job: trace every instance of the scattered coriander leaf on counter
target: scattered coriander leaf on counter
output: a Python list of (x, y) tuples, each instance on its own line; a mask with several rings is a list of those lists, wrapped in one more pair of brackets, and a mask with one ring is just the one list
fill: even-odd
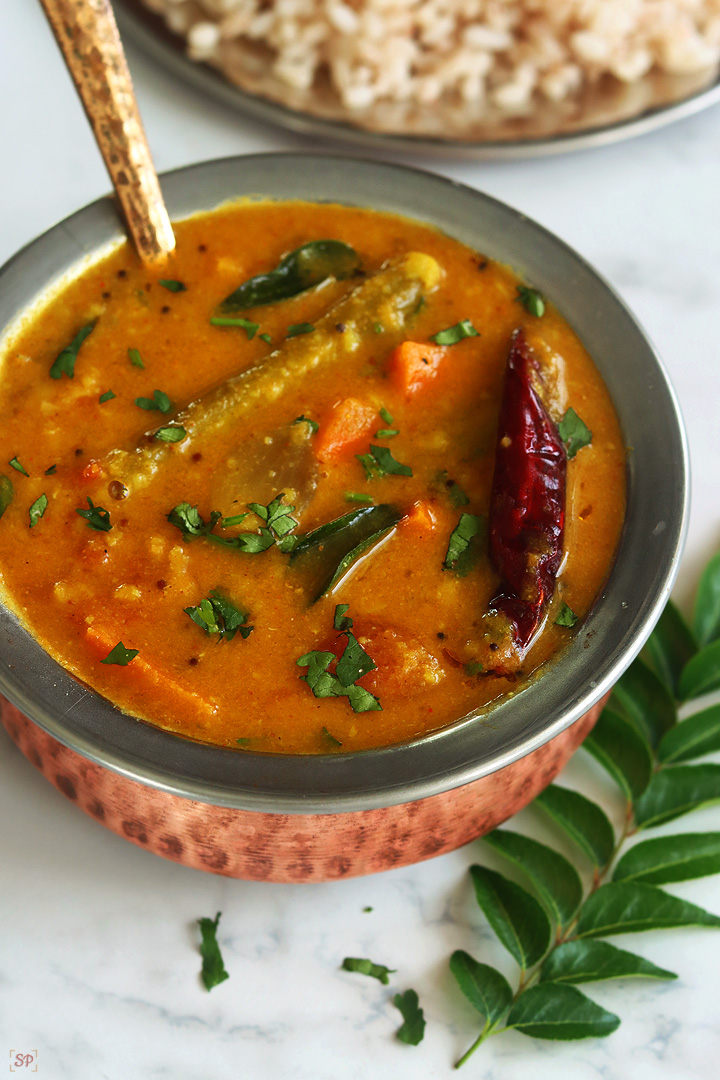
[(162, 391), (157, 389), (153, 391), (153, 398), (141, 397), (135, 399), (135, 405), (146, 411), (159, 411), (164, 414), (171, 412), (173, 408), (172, 402), (167, 395)]
[(292, 324), (287, 328), (286, 334), (286, 338), (290, 338), (314, 332), (315, 328), (312, 324), (305, 322), (304, 323)]
[(29, 510), (30, 528), (33, 528), (40, 520), (43, 516), (47, 508), (48, 504), (47, 496), (43, 493), (34, 501)]
[(575, 411), (569, 407), (557, 426), (558, 434), (565, 445), (568, 459), (572, 459), (580, 449), (591, 444), (592, 433)]
[(107, 657), (100, 661), (103, 664), (109, 665), (126, 666), (138, 655), (139, 650), (135, 649), (127, 649), (123, 644), (121, 640), (110, 652)]
[(176, 425), (164, 427), (158, 429), (152, 433), (152, 437), (161, 441), (168, 443), (177, 443), (183, 440), (187, 434), (186, 430), (182, 426)]
[(567, 604), (563, 602), (556, 618), (553, 623), (558, 626), (572, 628), (578, 621), (578, 617)]
[(100, 506), (95, 506), (90, 498), (91, 497), (87, 497), (89, 509), (86, 510), (81, 508), (76, 509), (76, 513), (85, 519), (89, 527), (94, 530), (107, 532), (111, 530), (110, 514), (108, 510)]
[(187, 287), (182, 281), (171, 279), (159, 279), (159, 284), (170, 292), (177, 293), (187, 291)]
[(383, 965), (378, 965), (367, 959), (360, 958), (346, 957), (343, 961), (341, 966), (343, 970), (351, 972), (358, 973), (378, 979), (384, 986), (389, 984), (389, 974), (396, 972), (396, 969), (391, 969)]
[(99, 398), (99, 404), (103, 404), (117, 397), (112, 390), (108, 390), (102, 394)]
[(400, 1011), (403, 1017), (403, 1023), (396, 1033), (396, 1037), (402, 1042), (413, 1046), (417, 1045), (422, 1041), (426, 1024), (423, 1011), (419, 1004), (418, 994), (413, 990), (409, 989), (402, 994), (398, 993), (394, 996), (393, 1003)]
[(205, 988), (209, 991), (230, 977), (225, 969), (217, 938), (217, 930), (221, 914), (219, 911), (214, 920), (207, 918), (202, 918), (197, 921), (201, 932), (201, 940), (200, 951), (202, 959), (201, 977)]
[(8, 463), (12, 468), (19, 472), (24, 476), (29, 477), (29, 473), (25, 469), (19, 461), (17, 457), (13, 457)]
[(413, 476), (413, 472), (411, 467), (400, 463), (394, 458), (389, 448), (371, 445), (368, 453), (355, 455), (362, 465), (365, 472), (366, 479), (370, 480), (381, 478), (387, 475), (394, 475)]
[(75, 366), (79, 350), (85, 340), (95, 328), (96, 320), (87, 324), (80, 329), (70, 343), (61, 350), (50, 368), (50, 376), (54, 379), (60, 379), (63, 374), (73, 379)]
[(140, 369), (144, 369), (145, 365), (138, 350), (135, 348), (128, 348), (128, 357), (132, 365)]
[(539, 291), (525, 286), (520, 285), (516, 287), (518, 295), (517, 299), (528, 313), (539, 318), (543, 316), (545, 312), (545, 302), (543, 296)]
[(319, 424), (315, 421), (303, 415), (301, 415), (293, 420), (292, 424), (306, 423), (310, 428), (312, 434), (316, 434), (319, 429)]
[(371, 906), (366, 906), (362, 909), (364, 914), (365, 913), (369, 913), (373, 911), (375, 909)]
[(441, 346), (446, 346), (453, 345), (466, 338), (479, 336), (479, 332), (475, 328), (470, 320), (465, 319), (452, 326), (438, 332), (430, 337), (430, 341)]
[(45, 471), (44, 475), (48, 476), (56, 474), (57, 466), (55, 464), (51, 466), (46, 470)]
[(210, 318), (211, 325), (219, 327), (232, 327), (244, 329), (248, 340), (252, 340), (259, 329), (259, 324), (253, 322), (241, 317), (229, 317), (215, 316)]
[(183, 609), (186, 614), (202, 629), (209, 635), (218, 634), (218, 642), (232, 640), (238, 631), (244, 640), (253, 632), (254, 626), (245, 625), (249, 614), (239, 608), (218, 590), (212, 590), (207, 598), (202, 599), (200, 604)]

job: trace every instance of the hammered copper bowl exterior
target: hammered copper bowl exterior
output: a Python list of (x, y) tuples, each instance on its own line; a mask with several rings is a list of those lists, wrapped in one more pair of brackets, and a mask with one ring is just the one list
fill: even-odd
[(19, 749), (61, 793), (101, 824), (146, 850), (191, 867), (240, 879), (279, 882), (320, 882), (373, 873), (422, 861), (451, 851), (488, 832), (524, 807), (553, 780), (594, 726), (604, 702), (600, 702), (565, 731), (525, 757), (471, 783), (427, 798), (368, 811), (319, 814), (276, 814), (225, 808), (184, 798), (141, 784), (90, 762), (43, 731), (2, 698), (2, 722)]

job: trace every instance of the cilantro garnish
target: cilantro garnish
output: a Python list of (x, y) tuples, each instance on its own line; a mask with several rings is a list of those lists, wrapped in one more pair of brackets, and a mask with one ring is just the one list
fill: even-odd
[(143, 370), (145, 366), (138, 350), (134, 348), (128, 348), (128, 357), (132, 365)]
[(238, 608), (218, 590), (212, 590), (208, 598), (204, 598), (198, 606), (183, 609), (186, 614), (209, 635), (218, 634), (218, 642), (226, 640), (230, 642), (239, 630), (243, 640), (248, 637), (255, 627), (245, 625), (249, 613)]
[(70, 343), (61, 350), (50, 369), (50, 376), (54, 379), (59, 379), (64, 374), (70, 378), (74, 378), (74, 369), (80, 347), (95, 327), (96, 321), (87, 324), (80, 329)]
[(388, 974), (395, 973), (397, 969), (391, 969), (383, 965), (376, 964), (368, 959), (360, 958), (347, 957), (343, 960), (342, 969), (351, 972), (363, 974), (377, 979), (384, 985), (388, 985), (389, 981)]
[(454, 507), (469, 505), (470, 499), (464, 491), (456, 482), (451, 480), (446, 485), (449, 496)]
[(568, 408), (558, 425), (558, 434), (565, 445), (568, 459), (573, 458), (581, 448), (591, 443), (592, 433), (573, 408)]
[(362, 465), (365, 472), (366, 479), (370, 480), (380, 478), (391, 474), (396, 475), (413, 476), (412, 467), (396, 462), (389, 448), (371, 445), (369, 453), (355, 455)]
[(241, 523), (248, 515), (247, 511), (233, 516), (221, 518), (219, 523), (222, 528), (227, 528), (235, 526)]
[(399, 429), (386, 428), (388, 429), (380, 429), (375, 433), (375, 437), (381, 439), (386, 439), (391, 438), (399, 434)]
[(539, 318), (543, 316), (545, 312), (545, 303), (542, 294), (536, 290), (525, 286), (520, 285), (516, 287), (518, 295), (517, 299), (528, 313)]
[(558, 626), (571, 628), (577, 623), (579, 618), (566, 603), (563, 602), (556, 618), (553, 623)]
[(101, 660), (101, 664), (121, 666), (127, 666), (138, 654), (140, 650), (134, 649), (127, 649), (123, 644), (121, 640), (110, 652), (106, 658)]
[(202, 939), (200, 949), (202, 960), (201, 977), (205, 988), (209, 991), (230, 977), (225, 969), (216, 934), (221, 914), (219, 911), (214, 920), (207, 918), (198, 919)]
[(110, 514), (108, 510), (99, 506), (95, 506), (90, 498), (86, 497), (90, 509), (76, 509), (76, 513), (85, 519), (90, 528), (97, 531), (109, 531), (113, 528), (110, 522)]
[(376, 334), (380, 334), (384, 332), (384, 328), (381, 323), (375, 322), (373, 325), (373, 329)]
[(171, 279), (160, 279), (158, 283), (172, 293), (177, 293), (187, 291), (187, 287), (182, 281)]
[(259, 329), (259, 324), (253, 322), (241, 317), (231, 317), (215, 316), (210, 318), (211, 325), (221, 327), (235, 327), (246, 330), (247, 340), (252, 340)]
[[(159, 411), (164, 414), (171, 412), (173, 408), (172, 403), (167, 395), (159, 389), (153, 391), (153, 398), (141, 397), (135, 398), (135, 405), (147, 411)], [(169, 441), (180, 441), (178, 440), (166, 440)]]
[(260, 333), (259, 338), (268, 344), (271, 344), (272, 340), (270, 335), (267, 333)]
[(384, 406), (379, 409), (379, 414), (380, 416), (386, 424), (391, 425), (394, 423), (394, 418), (390, 412)]
[(116, 398), (115, 394), (111, 389), (103, 393), (99, 398), (99, 404), (103, 404), (110, 400)]
[(57, 466), (58, 465), (54, 464), (51, 466), (46, 470), (45, 471), (44, 475), (49, 476), (49, 475), (53, 475), (55, 474), (57, 469)]
[(393, 1001), (394, 1005), (399, 1009), (403, 1017), (404, 1022), (395, 1034), (400, 1041), (410, 1045), (417, 1045), (422, 1041), (426, 1024), (423, 1011), (419, 1006), (418, 994), (413, 989), (408, 989), (404, 994), (395, 994)]
[(471, 676), (475, 676), (480, 674), (484, 671), (484, 667), (482, 663), (478, 661), (470, 661), (463, 665), (465, 674)]
[(315, 328), (312, 324), (305, 322), (288, 326), (286, 334), (286, 338), (290, 338), (314, 332)]
[(8, 477), (4, 475), (0, 475), (0, 519), (14, 500), (14, 489), (12, 483)]
[[(314, 650), (300, 657), (296, 662), (298, 666), (308, 668), (307, 673), (299, 678), (304, 680), (317, 698), (337, 697), (347, 697), (354, 712), (383, 711), (379, 700), (367, 690), (355, 685), (358, 679), (375, 669), (376, 665), (351, 632), (352, 620), (344, 615), (349, 605), (343, 604), (335, 608), (334, 628), (346, 636), (346, 645), (339, 659), (333, 652)], [(327, 669), (336, 660), (336, 668), (334, 674)]]
[(8, 463), (11, 467), (25, 476), (29, 478), (29, 473), (25, 469), (19, 461), (15, 455)]
[(460, 517), (458, 524), (451, 534), (443, 568), (454, 571), (460, 576), (464, 576), (472, 569), (478, 553), (477, 545), (473, 543), (474, 538), (484, 533), (486, 525), (484, 517), (463, 513)]
[(248, 504), (248, 509), (257, 515), (265, 523), (256, 533), (244, 532), (234, 537), (221, 537), (213, 531), (218, 522), (222, 528), (241, 523), (247, 514), (242, 514), (223, 519), (219, 511), (212, 511), (207, 522), (203, 519), (197, 508), (187, 503), (178, 504), (167, 516), (167, 520), (181, 531), (185, 540), (203, 537), (219, 545), (241, 551), (247, 554), (256, 554), (269, 549), (277, 544), (283, 552), (290, 552), (295, 545), (297, 539), (290, 535), (299, 523), (290, 516), (295, 507), (284, 503), (284, 494), (280, 493), (266, 506), (256, 503)]
[(303, 415), (300, 415), (292, 421), (293, 425), (301, 423), (305, 423), (309, 425), (312, 434), (316, 434), (319, 429), (319, 424), (315, 421)]
[(345, 500), (352, 503), (373, 503), (373, 497), (369, 494), (357, 492), (353, 492), (345, 491), (344, 496)]
[(322, 727), (322, 739), (329, 747), (341, 747), (343, 743), (330, 733), (326, 727)]
[(36, 525), (43, 516), (49, 503), (47, 497), (43, 492), (30, 507), (29, 512), (30, 523), (29, 527), (32, 528)]
[(168, 443), (176, 443), (181, 441), (186, 437), (187, 433), (183, 427), (178, 425), (163, 427), (158, 429), (152, 433), (153, 438)]
[(450, 327), (440, 331), (430, 337), (430, 341), (442, 346), (453, 345), (459, 342), (465, 338), (479, 336), (479, 332), (475, 328), (470, 320), (465, 319)]
[(290, 516), (295, 507), (283, 503), (284, 494), (280, 493), (266, 506), (256, 503), (247, 504), (249, 509), (263, 520), (268, 528), (273, 532), (278, 539), (285, 537), (297, 527), (298, 522)]

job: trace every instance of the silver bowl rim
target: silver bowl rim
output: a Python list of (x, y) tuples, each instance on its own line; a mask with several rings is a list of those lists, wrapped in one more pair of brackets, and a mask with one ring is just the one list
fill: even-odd
[[(48, 655), (6, 607), (0, 605), (0, 692), (44, 731), (88, 760), (156, 789), (212, 805), (271, 813), (334, 813), (370, 810), (438, 795), (510, 765), (564, 731), (598, 702), (642, 649), (669, 596), (686, 533), (689, 502), (687, 442), (678, 402), (660, 359), (638, 322), (608, 283), (568, 245), (522, 213), (471, 187), (412, 167), (335, 154), (271, 153), (218, 159), (181, 168), (160, 176), (171, 217), (180, 218), (244, 197), (305, 199), (374, 207), (428, 222), (485, 254), (511, 266), (553, 301), (587, 346), (613, 398), (627, 447), (627, 514), (613, 569), (590, 614), (550, 669), (511, 698), (423, 738), (381, 749), (317, 756), (259, 754), (198, 744), (128, 716), (70, 675)], [(67, 217), (13, 256), (0, 271), (0, 328), (11, 328), (19, 313), (29, 310), (58, 282), (119, 242), (125, 236), (112, 197), (106, 196)]]

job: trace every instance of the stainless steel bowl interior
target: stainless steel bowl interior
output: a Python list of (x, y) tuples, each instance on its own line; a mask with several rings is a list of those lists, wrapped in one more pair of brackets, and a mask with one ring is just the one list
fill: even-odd
[[(569, 726), (606, 693), (643, 646), (670, 593), (685, 533), (688, 498), (687, 447), (677, 400), (656, 352), (624, 303), (585, 261), (557, 238), (518, 211), (461, 184), (407, 167), (329, 155), (267, 154), (202, 163), (163, 175), (162, 188), (172, 217), (181, 218), (242, 196), (333, 201), (404, 214), (430, 223), (479, 251), (507, 264), (553, 300), (586, 345), (613, 396), (627, 447), (628, 511), (614, 569), (591, 613), (551, 671), (483, 716), (472, 716), (421, 740), (380, 750), (314, 757), (251, 754), (196, 744), (128, 717), (63, 671), (6, 609), (0, 608), (0, 691), (48, 733), (91, 760), (157, 788), (213, 804), (262, 811), (320, 813), (370, 809), (426, 797), (472, 781), (527, 754)], [(123, 235), (114, 203), (108, 196), (75, 213), (18, 253), (0, 272), (0, 327), (6, 327), (61, 278)]]

